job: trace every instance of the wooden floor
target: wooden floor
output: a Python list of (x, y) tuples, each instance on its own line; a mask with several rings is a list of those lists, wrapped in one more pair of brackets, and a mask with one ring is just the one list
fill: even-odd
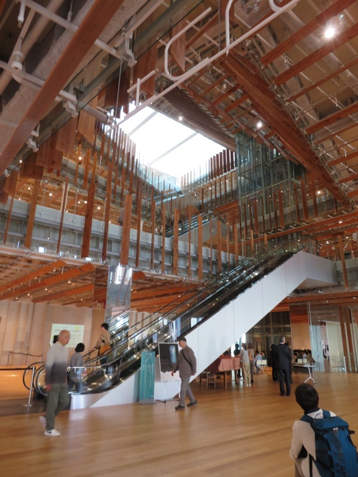
[[(293, 421), (302, 415), (293, 395), (286, 397), (279, 396), (278, 384), (272, 382), (269, 373), (255, 377), (255, 383), (251, 388), (233, 384), (226, 390), (220, 388), (207, 390), (194, 384), (193, 389), (199, 402), (198, 406), (178, 412), (174, 411), (177, 401), (144, 406), (138, 404), (64, 412), (57, 419), (56, 428), (62, 433), (59, 438), (45, 437), (37, 415), (0, 417), (0, 450), (1, 476), (64, 476), (68, 477), (129, 476), (157, 477), (182, 476), (213, 476), (288, 477), (293, 475), (293, 467), (288, 455)], [(358, 374), (323, 374), (318, 376), (318, 389), (321, 399), (320, 403), (323, 408), (329, 409), (349, 421), (351, 429), (358, 430)], [(306, 377), (298, 374), (294, 376), (293, 389)], [(352, 439), (358, 444), (357, 436)]]

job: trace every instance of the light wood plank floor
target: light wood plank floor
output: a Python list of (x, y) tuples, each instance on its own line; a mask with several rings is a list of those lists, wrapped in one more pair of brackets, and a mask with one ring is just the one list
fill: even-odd
[[(56, 427), (62, 433), (60, 438), (45, 437), (37, 415), (1, 417), (0, 458), (1, 476), (64, 476), (68, 477), (129, 476), (157, 477), (182, 476), (213, 476), (288, 477), (293, 475), (293, 467), (288, 455), (293, 421), (302, 415), (294, 397), (280, 397), (277, 383), (272, 382), (269, 373), (255, 377), (255, 384), (248, 388), (233, 384), (226, 390), (220, 388), (207, 390), (194, 384), (193, 389), (199, 402), (198, 406), (178, 412), (173, 411), (177, 401), (144, 406), (138, 404), (64, 412), (58, 417)], [(318, 388), (321, 398), (321, 407), (329, 409), (349, 421), (351, 429), (358, 431), (358, 375), (332, 374), (318, 375)], [(306, 376), (298, 374), (294, 376), (293, 390)], [(356, 445), (358, 439), (353, 435)]]

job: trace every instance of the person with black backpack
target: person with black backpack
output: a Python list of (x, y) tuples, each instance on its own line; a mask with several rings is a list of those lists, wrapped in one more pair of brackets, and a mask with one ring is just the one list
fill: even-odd
[(289, 454), (295, 462), (295, 477), (358, 477), (358, 465), (356, 449), (351, 439), (348, 424), (333, 413), (319, 408), (319, 396), (315, 388), (309, 384), (303, 383), (298, 386), (295, 391), (296, 401), (304, 411), (304, 416), (293, 424), (293, 434), (291, 448)]

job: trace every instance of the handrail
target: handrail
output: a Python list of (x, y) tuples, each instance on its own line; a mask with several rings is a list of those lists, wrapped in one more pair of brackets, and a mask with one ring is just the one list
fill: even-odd
[[(225, 54), (240, 43), (261, 29), (281, 14), (294, 8), (301, 0), (291, 0), (289, 3), (282, 7), (277, 7), (272, 1), (273, 8), (275, 12), (247, 32), (228, 46), (209, 59), (203, 60), (188, 71), (179, 76), (175, 77), (170, 74), (168, 70), (163, 73), (174, 82), (171, 85), (160, 93), (155, 94), (146, 100), (138, 107), (134, 110), (126, 115), (123, 119), (119, 121), (113, 126), (111, 126), (110, 130), (118, 127), (147, 106), (159, 100), (182, 83), (204, 68), (207, 65), (211, 63)], [(166, 47), (164, 54), (164, 62), (168, 63), (169, 53)]]
[[(95, 392), (99, 392), (99, 388), (112, 386), (127, 376), (133, 366), (137, 367), (140, 354), (143, 349), (155, 349), (157, 342), (173, 339), (172, 323), (179, 317), (184, 320), (180, 329), (177, 333), (186, 332), (194, 329), (226, 303), (232, 300), (236, 295), (244, 292), (252, 283), (262, 279), (267, 273), (292, 254), (303, 249), (302, 244), (292, 241), (286, 241), (278, 245), (273, 245), (263, 250), (241, 263), (236, 268), (220, 274), (208, 280), (205, 288), (200, 290), (196, 296), (191, 298), (184, 303), (180, 303), (175, 309), (171, 310), (132, 335), (126, 334), (118, 345), (97, 358), (111, 357), (111, 360), (99, 366), (88, 362), (81, 368), (88, 369), (104, 369), (103, 379), (98, 384)], [(36, 372), (36, 387), (40, 393), (44, 394), (44, 390), (39, 385), (39, 379), (43, 374), (45, 366), (41, 366)], [(201, 317), (196, 325), (192, 326), (188, 318), (197, 314)], [(274, 258), (274, 265), (270, 262)], [(257, 271), (258, 265), (262, 268)], [(133, 342), (133, 347), (129, 344)], [(159, 334), (158, 338), (154, 339)]]
[(18, 355), (27, 356), (43, 358), (43, 354), (39, 355), (37, 355), (29, 353), (17, 352), (9, 351), (8, 364), (9, 366), (10, 364), (10, 355)]
[[(290, 243), (297, 243), (290, 241), (291, 242), (281, 244), (280, 246), (274, 245), (262, 251), (244, 262), (242, 262), (235, 268), (227, 272), (224, 272), (214, 277), (209, 279), (202, 284), (208, 283), (206, 287), (200, 290), (200, 295), (205, 294), (208, 289), (211, 285), (219, 282), (223, 280), (228, 278), (241, 268), (241, 269), (245, 267), (245, 265), (256, 262), (258, 258), (272, 249), (282, 248), (286, 247)], [(168, 316), (174, 313), (179, 310), (183, 307), (183, 302), (180, 302), (175, 308), (165, 313), (161, 316), (136, 332), (135, 332), (127, 339), (134, 340), (141, 334), (144, 333), (164, 319), (169, 319)], [(102, 358), (111, 354), (116, 348), (112, 349), (101, 355), (101, 359)], [(189, 307), (189, 304), (196, 300), (196, 297), (192, 297), (186, 302)], [(117, 357), (111, 362), (106, 364), (106, 366), (109, 366), (119, 359)], [(122, 354), (124, 355), (131, 351), (131, 349), (129, 349)], [(158, 332), (156, 329), (150, 336)], [(149, 315), (146, 319), (147, 319), (156, 314)], [(302, 244), (298, 244), (299, 247), (302, 248)], [(146, 340), (148, 336), (145, 339), (140, 341), (139, 343)], [(127, 337), (129, 336), (128, 329), (127, 331)], [(135, 325), (131, 328), (135, 328)], [(175, 299), (173, 303), (176, 301)]]
[[(164, 53), (164, 74), (171, 80), (175, 82), (180, 81), (180, 82), (184, 81), (225, 54), (258, 31), (262, 29), (264, 26), (283, 13), (292, 9), (297, 5), (300, 0), (292, 0), (287, 4), (281, 7), (276, 6), (273, 0), (270, 0), (270, 6), (274, 12), (274, 13), (265, 19), (242, 35), (232, 43), (229, 43), (226, 47), (210, 58), (207, 58), (201, 61), (195, 66), (188, 71), (180, 75), (176, 76), (171, 75), (168, 68), (169, 49), (172, 43), (184, 33), (192, 26), (209, 13), (212, 9), (208, 9), (200, 15), (172, 38), (166, 45)], [(225, 12), (225, 21), (226, 37), (230, 34), (229, 11), (232, 2), (229, 2)]]

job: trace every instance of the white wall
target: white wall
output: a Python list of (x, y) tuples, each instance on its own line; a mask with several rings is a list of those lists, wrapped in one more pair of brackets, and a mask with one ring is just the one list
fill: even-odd
[[(53, 323), (84, 325), (84, 342), (86, 349), (90, 349), (92, 326), (92, 309), (67, 306), (63, 306), (49, 305), (45, 303), (35, 304), (29, 301), (24, 301), (0, 301), (0, 365), (7, 365), (9, 362), (10, 351), (39, 355), (43, 354), (43, 358), (46, 359), (48, 349), (51, 338), (51, 331)], [(10, 364), (19, 365), (27, 365), (37, 360), (38, 358), (15, 355), (11, 358)], [(104, 317), (102, 309), (102, 316), (97, 320), (102, 322)], [(74, 350), (70, 348), (68, 353), (72, 354)], [(100, 330), (98, 325), (98, 335)]]

